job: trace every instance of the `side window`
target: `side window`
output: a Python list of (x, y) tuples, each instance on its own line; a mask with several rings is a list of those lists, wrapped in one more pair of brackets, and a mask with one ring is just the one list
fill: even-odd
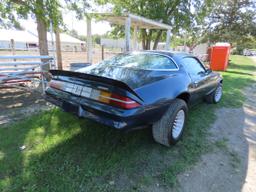
[(177, 69), (177, 67), (174, 62), (170, 59), (164, 56), (159, 55), (155, 55), (151, 54), (153, 55), (149, 55), (148, 60), (149, 60), (148, 65), (149, 63), (149, 68), (152, 69)]
[(192, 79), (196, 79), (200, 76), (200, 72), (205, 72), (205, 70), (201, 63), (196, 59), (192, 57), (185, 57), (187, 58), (183, 58), (182, 61), (184, 67), (187, 72), (188, 72)]

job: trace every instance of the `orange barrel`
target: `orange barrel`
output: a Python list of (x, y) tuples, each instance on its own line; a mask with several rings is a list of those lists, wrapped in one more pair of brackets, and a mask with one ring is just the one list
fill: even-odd
[(228, 65), (230, 50), (230, 44), (226, 43), (217, 43), (217, 44), (211, 47), (210, 50), (209, 56), (210, 62), (210, 67), (212, 70), (219, 71), (225, 71), (227, 69)]

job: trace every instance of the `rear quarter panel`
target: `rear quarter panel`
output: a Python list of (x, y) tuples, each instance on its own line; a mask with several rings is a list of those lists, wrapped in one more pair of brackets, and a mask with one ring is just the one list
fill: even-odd
[(180, 70), (176, 72), (172, 72), (163, 79), (146, 85), (139, 88), (135, 89), (136, 93), (141, 96), (141, 97), (144, 101), (145, 105), (149, 107), (159, 107), (159, 105), (164, 105), (169, 103), (174, 99), (180, 94), (186, 92), (188, 92), (188, 86), (190, 83), (190, 78), (181, 70)]

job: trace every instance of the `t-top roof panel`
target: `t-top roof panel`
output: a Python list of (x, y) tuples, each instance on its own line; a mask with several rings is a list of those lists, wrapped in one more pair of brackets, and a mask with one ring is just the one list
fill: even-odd
[(152, 29), (161, 29), (170, 30), (171, 28), (171, 26), (166, 24), (143, 17), (131, 14), (117, 15), (110, 13), (94, 13), (90, 14), (93, 16), (97, 16), (99, 20), (104, 20), (109, 22), (113, 24), (121, 25), (125, 25), (126, 20), (129, 16), (131, 20), (131, 26), (133, 27), (138, 26), (139, 28)]

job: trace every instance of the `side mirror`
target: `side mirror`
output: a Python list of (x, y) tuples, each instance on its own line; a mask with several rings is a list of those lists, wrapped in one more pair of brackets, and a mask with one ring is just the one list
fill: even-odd
[(206, 71), (207, 74), (209, 74), (213, 71), (209, 68), (207, 68)]

